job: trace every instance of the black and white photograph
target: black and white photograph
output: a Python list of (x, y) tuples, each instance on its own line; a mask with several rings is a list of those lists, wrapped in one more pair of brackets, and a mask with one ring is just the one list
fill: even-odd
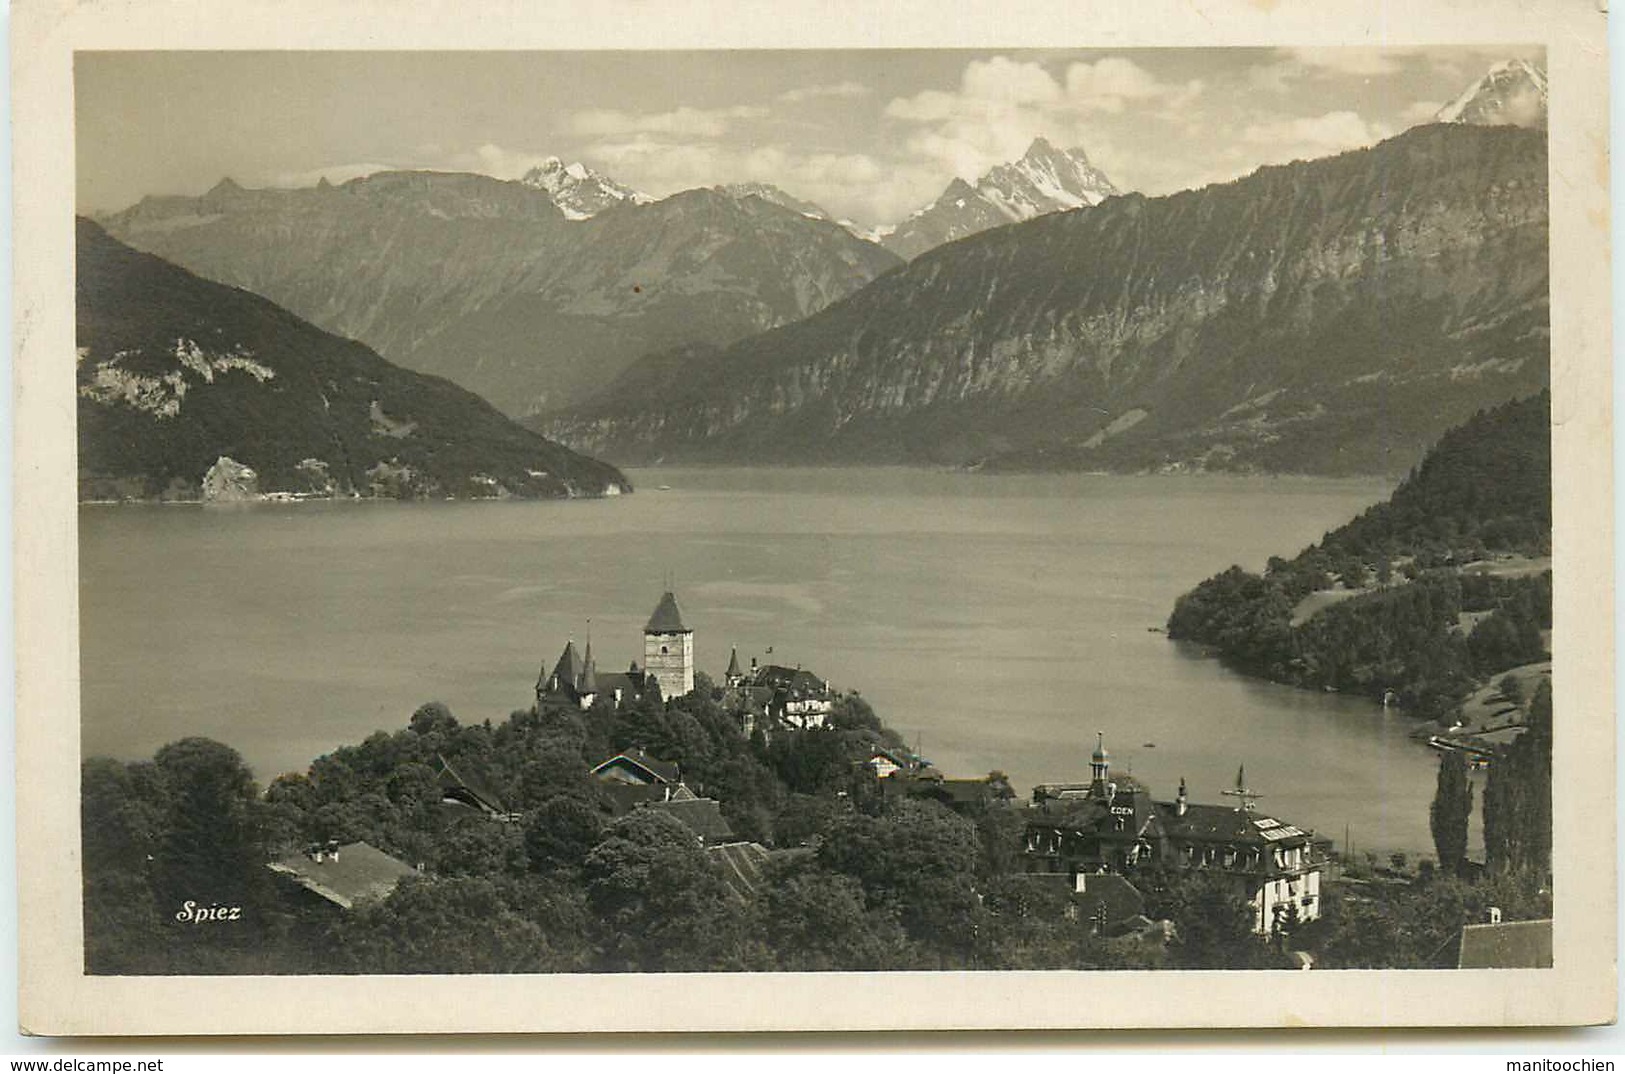
[[(70, 520), (77, 785), (53, 790), (77, 834), (77, 969), (84, 979), (549, 977), (556, 985), (702, 975), (1050, 977), (1078, 990), (1189, 977), (1355, 981), (1354, 971), (1418, 971), (1438, 991), (1559, 964), (1564, 912), (1614, 892), (1554, 852), (1555, 817), (1583, 823), (1583, 804), (1555, 808), (1554, 755), (1587, 718), (1612, 742), (1611, 713), (1578, 711), (1560, 613), (1568, 547), (1554, 532), (1554, 391), (1581, 361), (1554, 334), (1554, 202), (1576, 183), (1551, 161), (1562, 75), (1543, 42), (1462, 35), (1419, 43), (1113, 45), (1067, 35), (1044, 47), (74, 48), (71, 58), (72, 339)], [(1613, 798), (1606, 800), (1597, 864), (1612, 875)]]

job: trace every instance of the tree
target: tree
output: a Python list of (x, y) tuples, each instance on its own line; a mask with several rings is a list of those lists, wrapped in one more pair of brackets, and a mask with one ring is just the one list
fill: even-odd
[(804, 861), (769, 870), (753, 901), (754, 924), (760, 945), (772, 951), (772, 969), (798, 972), (840, 970), (851, 971), (907, 968), (909, 944), (893, 913), (868, 908), (862, 887), (852, 878)]
[(949, 964), (959, 964), (969, 957), (975, 935), (973, 927), (978, 904), (972, 882), (979, 855), (976, 829), (967, 821), (935, 802), (905, 800), (878, 817), (851, 813), (836, 819), (818, 851), (818, 861), (827, 867), (858, 879), (870, 907), (896, 912), (908, 936), (933, 950)]
[(1447, 751), (1440, 756), (1435, 797), (1430, 808), (1430, 828), (1440, 867), (1453, 876), (1460, 872), (1467, 857), (1469, 822), (1473, 807), (1474, 792), (1469, 777), (1469, 767), (1466, 755), (1460, 751)]
[(159, 897), (179, 909), (188, 899), (205, 906), (216, 903), (238, 905), (263, 899), (267, 873), (264, 867), (267, 856), (260, 827), (258, 791), (250, 771), (237, 751), (210, 739), (192, 736), (159, 748), (153, 761), (163, 789), (162, 831), (157, 856)]
[(165, 972), (167, 948), (150, 880), (149, 857), (157, 848), (163, 821), (152, 764), (128, 766), (103, 757), (84, 762), (81, 779), (81, 832), (86, 971), (93, 973), (120, 973)]
[(602, 837), (604, 825), (603, 815), (589, 802), (573, 796), (557, 796), (546, 801), (527, 816), (524, 825), (524, 845), (532, 870), (543, 871), (561, 868), (579, 869)]
[(712, 971), (748, 968), (762, 956), (751, 948), (738, 903), (686, 825), (663, 812), (641, 808), (616, 821), (584, 861), (588, 903), (603, 923), (608, 940), (606, 953), (613, 968), (640, 970)]
[(410, 718), (409, 729), (414, 733), (421, 736), (427, 736), (436, 734), (445, 735), (453, 733), (459, 729), (459, 724), (448, 708), (442, 703), (437, 701), (427, 703), (419, 707)]
[(1551, 771), (1552, 725), (1552, 697), (1550, 680), (1542, 680), (1530, 703), (1523, 734), (1493, 760), (1484, 798), (1484, 826), (1487, 863), (1492, 872), (1526, 874), (1539, 884), (1550, 874), (1552, 830)]
[[(511, 900), (512, 885), (485, 877), (436, 879), (410, 878), (403, 880), (385, 901), (362, 904), (334, 923), (324, 956), (340, 972), (388, 973), (531, 973), (578, 969), (581, 961), (568, 951), (584, 932), (585, 912), (576, 911), (572, 930), (547, 931), (515, 910)], [(567, 945), (563, 954), (554, 947), (560, 939)]]
[(1185, 882), (1190, 886), (1182, 900), (1184, 909), (1174, 918), (1179, 935), (1172, 950), (1176, 965), (1188, 969), (1250, 969), (1275, 967), (1279, 962), (1262, 939), (1253, 931), (1254, 913), (1252, 905), (1236, 893), (1221, 876), (1194, 875)]

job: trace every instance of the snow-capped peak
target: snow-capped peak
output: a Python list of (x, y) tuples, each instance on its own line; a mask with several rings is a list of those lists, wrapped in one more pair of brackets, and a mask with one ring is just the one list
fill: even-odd
[(976, 191), (1012, 220), (1023, 220), (1045, 213), (1097, 204), (1106, 198), (1119, 192), (1106, 175), (1091, 164), (1081, 147), (1063, 151), (1039, 136), (1019, 160), (993, 168), (977, 182)]
[(646, 204), (654, 199), (601, 175), (579, 162), (567, 164), (554, 155), (546, 159), (526, 173), (520, 181), (525, 185), (545, 191), (565, 216), (573, 220), (587, 219), (620, 202), (629, 201), (635, 204)]
[(1514, 125), (1544, 129), (1547, 121), (1548, 82), (1545, 69), (1526, 60), (1507, 60), (1496, 64), (1483, 76), (1468, 86), (1458, 98), (1439, 110), (1434, 117), (1436, 122), (1481, 125)]

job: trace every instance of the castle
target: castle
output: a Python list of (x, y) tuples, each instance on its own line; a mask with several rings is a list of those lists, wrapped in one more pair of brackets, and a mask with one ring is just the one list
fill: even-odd
[(565, 699), (585, 710), (602, 696), (618, 707), (652, 693), (665, 700), (686, 695), (694, 689), (694, 633), (684, 622), (674, 594), (666, 590), (644, 628), (644, 663), (641, 670), (635, 660), (625, 673), (600, 673), (595, 666), (590, 637), (582, 654), (570, 639), (550, 672), (544, 663), (535, 687), (538, 708), (549, 700)]

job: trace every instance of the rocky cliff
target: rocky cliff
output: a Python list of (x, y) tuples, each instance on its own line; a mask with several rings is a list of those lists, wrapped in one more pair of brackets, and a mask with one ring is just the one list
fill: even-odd
[(996, 229), (928, 253), (815, 316), (733, 345), (647, 359), (595, 401), (554, 416), (542, 427), (567, 443), (625, 461), (925, 462), (1012, 468), (1205, 468), (1311, 472), (1403, 472), (1440, 433), (1482, 406), (1537, 391), (1548, 381), (1546, 152), (1543, 133), (1515, 128), (1438, 125), (1418, 128), (1369, 149), (1259, 171), (1241, 180), (1159, 198), (1130, 195)]
[(398, 369), (365, 346), (321, 331), (260, 297), (213, 282), (119, 243), (90, 221), (77, 222), (77, 368), (80, 495), (84, 499), (249, 499), (265, 493), (460, 498), (586, 496), (620, 493), (631, 487), (615, 468), (575, 453), (513, 423), (482, 400), (449, 382)]

